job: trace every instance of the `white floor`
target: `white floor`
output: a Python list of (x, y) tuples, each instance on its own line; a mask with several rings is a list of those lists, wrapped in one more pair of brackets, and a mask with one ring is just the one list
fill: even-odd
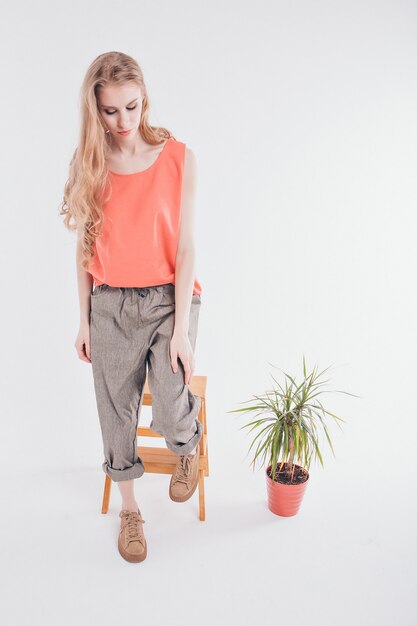
[(206, 483), (206, 522), (199, 521), (197, 491), (187, 503), (173, 503), (168, 496), (168, 476), (146, 474), (137, 481), (136, 491), (145, 521), (148, 555), (144, 563), (129, 564), (120, 557), (117, 548), (120, 496), (117, 485), (113, 483), (109, 514), (100, 514), (104, 474), (99, 467), (62, 468), (14, 472), (14, 478), (3, 483), (5, 514), (1, 538), (2, 582), (2, 616), (8, 626), (24, 624), (54, 626), (130, 623), (181, 625), (195, 623), (220, 625), (290, 622), (294, 624), (387, 626), (416, 624), (416, 614), (412, 597), (415, 580), (415, 515), (406, 516), (406, 500), (410, 494), (408, 483), (377, 477), (366, 488), (358, 491), (359, 475), (337, 476), (340, 466), (333, 465), (332, 472), (314, 468), (298, 515), (289, 519), (276, 516), (267, 509), (263, 471), (252, 472), (247, 463), (231, 458), (220, 462), (213, 459)]

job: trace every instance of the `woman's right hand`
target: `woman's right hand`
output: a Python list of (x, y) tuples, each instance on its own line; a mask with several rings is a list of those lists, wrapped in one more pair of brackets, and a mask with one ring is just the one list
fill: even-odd
[(80, 324), (79, 331), (75, 343), (75, 347), (78, 355), (81, 360), (91, 363), (90, 335), (90, 326), (88, 322)]

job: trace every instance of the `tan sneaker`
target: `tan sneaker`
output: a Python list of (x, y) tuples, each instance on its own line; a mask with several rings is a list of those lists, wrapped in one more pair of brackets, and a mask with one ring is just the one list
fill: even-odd
[(130, 562), (139, 562), (144, 560), (147, 555), (147, 544), (144, 536), (142, 523), (145, 523), (141, 516), (140, 512), (134, 512), (126, 510), (122, 510), (119, 514), (121, 521), (121, 527), (118, 539), (118, 548), (121, 555), (124, 559)]
[(172, 500), (178, 502), (183, 502), (189, 499), (193, 494), (196, 489), (198, 482), (199, 451), (197, 448), (197, 452), (193, 455), (181, 455), (178, 460), (175, 474), (172, 475), (169, 487), (169, 495)]

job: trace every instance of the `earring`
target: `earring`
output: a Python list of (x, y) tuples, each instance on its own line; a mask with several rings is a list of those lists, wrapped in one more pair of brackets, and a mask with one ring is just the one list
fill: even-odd
[(105, 132), (107, 134), (110, 132), (108, 128)]

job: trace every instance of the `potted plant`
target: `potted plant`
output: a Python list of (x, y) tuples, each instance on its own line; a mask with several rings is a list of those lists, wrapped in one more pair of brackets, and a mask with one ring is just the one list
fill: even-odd
[[(327, 391), (319, 388), (328, 381), (317, 381), (329, 367), (317, 375), (317, 366), (307, 375), (305, 359), (303, 355), (303, 379), (298, 385), (294, 378), (285, 373), (285, 389), (272, 377), (278, 387), (266, 392), (261, 396), (254, 396), (256, 403), (252, 399), (242, 403), (250, 402), (251, 406), (228, 411), (230, 413), (258, 411), (259, 418), (244, 424), (241, 428), (250, 428), (250, 432), (255, 429), (259, 430), (253, 440), (249, 452), (257, 441), (257, 446), (252, 463), (254, 468), (257, 459), (262, 455), (263, 462), (268, 461), (266, 472), (268, 507), (273, 513), (282, 516), (292, 516), (298, 512), (309, 477), (309, 469), (313, 455), (323, 465), (323, 459), (319, 444), (317, 425), (322, 427), (333, 454), (334, 450), (327, 428), (326, 421), (327, 416), (333, 418), (338, 426), (343, 419), (324, 408), (318, 397)], [(355, 395), (335, 389), (336, 392)]]

